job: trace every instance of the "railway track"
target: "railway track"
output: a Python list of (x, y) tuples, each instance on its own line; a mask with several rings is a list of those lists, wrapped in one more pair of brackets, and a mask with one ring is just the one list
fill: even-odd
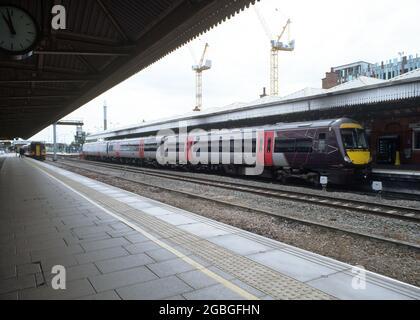
[[(382, 216), (404, 220), (420, 222), (420, 209), (377, 203), (351, 199), (338, 199), (334, 197), (326, 195), (311, 194), (303, 192), (276, 189), (267, 187), (255, 186), (239, 182), (222, 182), (203, 177), (190, 177), (177, 173), (161, 172), (151, 169), (139, 168), (131, 166), (99, 162), (95, 161), (96, 165), (112, 169), (123, 170), (126, 172), (139, 173), (151, 176), (186, 182), (197, 183), (204, 185), (222, 188), (231, 190), (244, 192), (271, 197), (329, 207)], [(81, 160), (88, 164), (93, 162)], [(66, 161), (81, 161), (79, 160), (70, 160), (66, 159)]]
[[(350, 230), (346, 228), (342, 228), (319, 222), (289, 216), (267, 210), (259, 209), (244, 205), (234, 203), (219, 199), (215, 199), (190, 193), (161, 186), (157, 186), (153, 184), (125, 177), (116, 177), (119, 179), (132, 183), (160, 189), (192, 198), (196, 198), (205, 201), (209, 201), (231, 207), (244, 209), (248, 211), (271, 216), (311, 226), (314, 226), (330, 230), (336, 232), (340, 232), (354, 236), (360, 237), (371, 240), (373, 239), (379, 241), (391, 244), (410, 248), (417, 251), (420, 250), (420, 245), (413, 243), (371, 234), (363, 232)], [(79, 169), (86, 170), (104, 175), (104, 173), (94, 169), (75, 165), (73, 164), (66, 164), (64, 165)], [(100, 162), (94, 162), (95, 164), (99, 164), (99, 167), (106, 167), (119, 170), (121, 171), (121, 165), (116, 165), (108, 164)], [(129, 172), (139, 173), (144, 169), (135, 170), (131, 167), (123, 166)], [(92, 161), (84, 161), (84, 163), (92, 165)], [(74, 161), (64, 160), (67, 162), (76, 162)], [(154, 173), (153, 176), (157, 176)]]

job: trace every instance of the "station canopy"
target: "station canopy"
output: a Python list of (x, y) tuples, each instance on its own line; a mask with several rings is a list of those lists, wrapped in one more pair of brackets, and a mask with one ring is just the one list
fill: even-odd
[[(127, 0), (118, 1), (106, 0), (84, 0), (40, 1), (17, 0), (13, 1), (1, 1), (0, 6), (12, 5), (22, 9), (32, 17), (39, 29), (39, 36), (30, 56), (19, 61), (7, 54), (0, 55), (0, 139), (17, 137), (28, 138), (86, 103), (117, 84), (143, 69), (197, 36), (249, 6), (254, 0), (159, 0), (149, 1)], [(62, 5), (66, 12), (66, 29), (55, 30), (51, 24), (53, 16), (52, 9), (57, 4)]]

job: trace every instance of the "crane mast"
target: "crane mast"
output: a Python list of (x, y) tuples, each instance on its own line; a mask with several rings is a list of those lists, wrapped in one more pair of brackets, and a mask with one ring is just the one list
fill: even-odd
[(195, 65), (191, 68), (195, 71), (196, 75), (196, 105), (193, 110), (194, 111), (201, 111), (202, 109), (202, 72), (211, 68), (211, 62), (210, 60), (206, 60), (205, 64), (204, 61), (205, 55), (209, 46), (208, 43), (206, 43), (200, 60), (198, 65)]
[[(282, 31), (276, 40), (271, 40), (271, 49), (270, 72), (270, 95), (275, 96), (279, 95), (279, 78), (278, 57), (278, 51), (294, 51), (295, 42), (294, 40), (290, 41), (290, 26), (291, 22), (289, 18), (287, 22)], [(287, 28), (288, 34), (289, 39), (287, 43), (280, 42)]]
[[(258, 7), (254, 6), (255, 12), (267, 36), (270, 40), (271, 45), (270, 54), (270, 95), (275, 96), (279, 95), (279, 78), (278, 55), (278, 51), (293, 51), (295, 46), (295, 41), (290, 39), (290, 28), (291, 20), (289, 19), (283, 28), (280, 34), (279, 34), (274, 41), (272, 35), (265, 20), (258, 9)], [(287, 29), (288, 35), (288, 39), (287, 43), (283, 43), (281, 40), (286, 31)]]

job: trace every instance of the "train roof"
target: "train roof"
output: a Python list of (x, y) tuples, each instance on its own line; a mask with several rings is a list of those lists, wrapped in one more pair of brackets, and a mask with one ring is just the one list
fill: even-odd
[[(272, 125), (261, 126), (240, 128), (226, 129), (224, 130), (240, 130), (241, 132), (255, 130), (255, 128), (260, 128), (266, 130), (282, 130), (304, 128), (309, 128), (332, 127), (339, 127), (343, 123), (358, 123), (358, 122), (349, 118), (336, 118), (338, 119), (333, 119), (310, 121), (299, 122), (285, 123), (279, 123)], [(156, 139), (156, 136), (152, 135), (150, 136), (142, 137), (126, 139), (120, 139), (105, 141), (91, 142), (92, 144), (97, 143), (119, 143), (123, 141), (127, 143), (131, 142), (135, 142), (141, 139), (147, 140), (150, 139)], [(210, 133), (209, 131), (204, 134)], [(89, 142), (85, 144), (90, 144)]]
[(358, 122), (349, 118), (338, 118), (336, 119), (319, 120), (313, 121), (296, 122), (288, 123), (279, 123), (271, 127), (283, 129), (300, 128), (306, 127), (304, 128), (325, 127), (334, 127), (338, 126), (343, 123), (356, 123)]

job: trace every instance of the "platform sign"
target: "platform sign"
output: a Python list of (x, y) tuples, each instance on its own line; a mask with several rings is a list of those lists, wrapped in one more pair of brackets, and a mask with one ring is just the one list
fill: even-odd
[(378, 192), (381, 191), (382, 191), (382, 182), (380, 181), (373, 181), (372, 184), (372, 188), (373, 190)]

